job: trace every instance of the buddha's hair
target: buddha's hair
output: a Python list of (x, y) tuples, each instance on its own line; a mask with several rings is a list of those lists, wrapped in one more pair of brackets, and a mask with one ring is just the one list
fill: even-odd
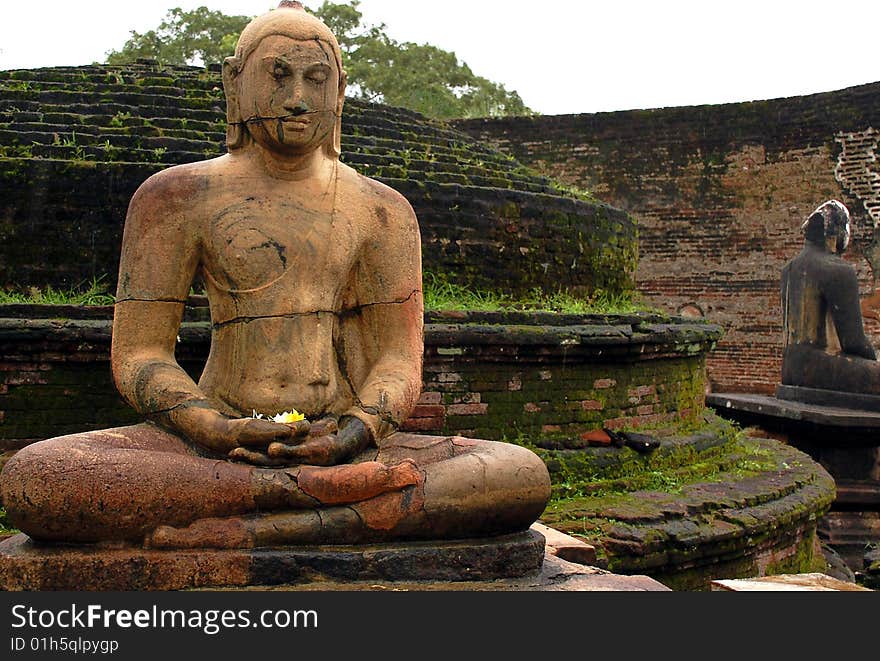
[(838, 237), (838, 252), (844, 252), (849, 245), (851, 237), (851, 216), (846, 206), (838, 200), (830, 200), (819, 206), (802, 225), (806, 240), (817, 245), (824, 245), (827, 238)]
[(239, 37), (234, 56), (226, 58), (223, 67), (223, 83), (227, 98), (227, 146), (230, 150), (239, 148), (249, 143), (251, 139), (240, 112), (238, 94), (234, 86), (235, 79), (240, 73), (246, 61), (264, 38), (273, 35), (282, 35), (298, 41), (313, 41), (327, 46), (332, 53), (339, 76), (339, 91), (336, 112), (336, 123), (331, 140), (325, 145), (327, 154), (336, 159), (341, 153), (341, 117), (346, 81), (346, 74), (343, 68), (341, 50), (334, 34), (321, 20), (306, 11), (300, 2), (293, 0), (283, 0), (277, 8), (255, 18), (244, 28)]

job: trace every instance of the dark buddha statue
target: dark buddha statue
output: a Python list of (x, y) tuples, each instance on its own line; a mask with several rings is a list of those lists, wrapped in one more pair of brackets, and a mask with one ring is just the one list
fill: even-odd
[[(803, 250), (783, 268), (781, 289), (784, 320), (784, 348), (781, 385), (777, 393), (778, 398), (839, 405), (831, 393), (838, 392), (880, 396), (880, 369), (875, 350), (865, 333), (860, 305), (859, 290), (855, 269), (841, 257), (850, 244), (851, 224), (849, 210), (840, 201), (832, 200), (821, 205), (803, 225), (805, 240)], [(851, 397), (839, 401), (852, 402)]]

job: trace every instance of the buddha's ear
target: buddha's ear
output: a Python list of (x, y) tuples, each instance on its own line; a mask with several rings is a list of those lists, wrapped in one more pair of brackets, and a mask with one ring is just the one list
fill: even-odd
[(243, 146), (246, 139), (247, 130), (243, 123), (240, 107), (239, 92), (239, 87), (237, 83), (237, 78), (241, 70), (241, 61), (235, 56), (225, 58), (222, 67), (222, 80), (227, 102), (227, 147), (232, 150)]
[(345, 98), (345, 94), (347, 86), (347, 72), (344, 70), (340, 70), (339, 77), (339, 86), (337, 104), (337, 116), (341, 116), (343, 106)]
[(334, 127), (330, 141), (325, 146), (325, 153), (332, 158), (339, 158), (341, 155), (341, 133), (342, 135), (341, 121), (347, 83), (347, 74), (344, 70), (340, 69), (339, 80), (339, 87), (335, 112), (336, 115)]

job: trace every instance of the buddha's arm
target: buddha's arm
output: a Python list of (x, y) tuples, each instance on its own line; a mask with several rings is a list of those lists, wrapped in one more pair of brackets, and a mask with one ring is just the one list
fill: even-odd
[(199, 262), (198, 234), (189, 215), (180, 208), (182, 201), (193, 199), (186, 189), (187, 179), (165, 171), (147, 181), (134, 196), (129, 207), (123, 238), (116, 306), (114, 316), (111, 362), (116, 385), (127, 402), (145, 417), (212, 450), (226, 452), (240, 445), (264, 445), (290, 433), (290, 428), (262, 421), (229, 419), (214, 408), (200, 388), (176, 362), (174, 351), (186, 299)]
[(393, 433), (410, 414), (418, 399), (422, 385), (423, 337), (423, 311), (420, 238), (417, 220), (409, 204), (401, 197), (396, 205), (388, 205), (388, 226), (377, 229), (368, 241), (362, 256), (355, 288), (358, 304), (355, 323), (361, 336), (367, 338), (366, 363), (361, 374), (353, 375), (357, 403), (346, 414), (362, 420), (375, 441)]
[(859, 289), (857, 278), (853, 268), (847, 267), (835, 270), (824, 284), (823, 289), (843, 353), (863, 357), (872, 360), (876, 360), (876, 353), (874, 348), (864, 332), (864, 326), (860, 308)]

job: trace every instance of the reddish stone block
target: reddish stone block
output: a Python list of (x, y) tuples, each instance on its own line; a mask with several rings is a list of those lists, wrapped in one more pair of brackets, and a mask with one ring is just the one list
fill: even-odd
[(542, 433), (550, 433), (561, 432), (561, 427), (558, 425), (542, 425)]
[(443, 417), (446, 412), (446, 407), (441, 404), (439, 405), (416, 405), (411, 413), (410, 418), (428, 418)]
[(7, 362), (2, 362), (0, 365), (0, 372), (13, 372), (17, 371), (21, 372), (30, 371), (37, 371), (37, 366), (29, 363)]
[(444, 426), (444, 420), (441, 418), (409, 418), (400, 427), (401, 431), (410, 432), (441, 431)]
[(599, 379), (594, 381), (593, 388), (599, 390), (608, 389), (613, 388), (617, 384), (616, 380), (612, 379)]
[(448, 406), (447, 410), (447, 415), (485, 415), (488, 410), (488, 404), (456, 404)]
[(434, 405), (442, 403), (442, 393), (438, 392), (422, 392), (418, 402), (419, 405)]
[(537, 413), (541, 411), (541, 407), (534, 403), (530, 402), (525, 404), (523, 408), (525, 412), (530, 413)]
[(582, 440), (587, 441), (592, 446), (611, 446), (611, 438), (607, 433), (600, 429), (601, 430), (595, 430), (581, 434), (580, 437)]
[(40, 377), (38, 372), (23, 372), (18, 375), (7, 377), (5, 381), (7, 385), (48, 385), (48, 381), (45, 379)]
[(604, 409), (604, 406), (602, 402), (595, 400), (586, 400), (581, 402), (581, 408), (586, 411), (600, 411)]
[(518, 375), (509, 380), (508, 384), (507, 389), (512, 392), (517, 391), (522, 391), (522, 382), (521, 377), (522, 376)]
[(638, 415), (642, 416), (646, 415), (650, 415), (654, 413), (654, 409), (653, 405), (645, 405), (637, 407), (636, 411)]
[(641, 386), (634, 388), (628, 389), (628, 393), (627, 393), (629, 397), (637, 397), (639, 398), (643, 397), (656, 394), (656, 386), (652, 384), (650, 385)]

